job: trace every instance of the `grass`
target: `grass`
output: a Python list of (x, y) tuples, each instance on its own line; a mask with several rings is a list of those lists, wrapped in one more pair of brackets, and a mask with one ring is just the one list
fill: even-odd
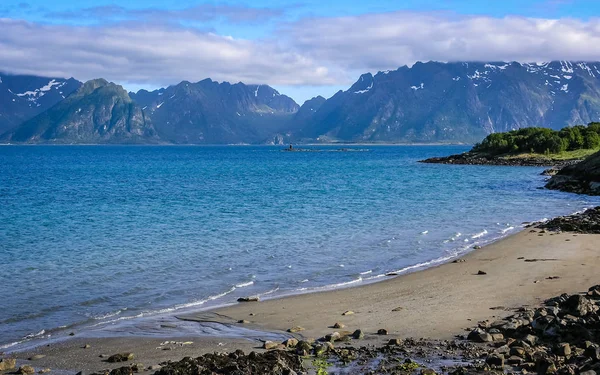
[(508, 159), (533, 158), (546, 158), (552, 160), (559, 160), (563, 161), (568, 160), (575, 160), (584, 159), (593, 154), (600, 151), (600, 149), (578, 149), (580, 150), (568, 151), (563, 152), (556, 154), (547, 154), (529, 153), (525, 153), (505, 155), (499, 156)]

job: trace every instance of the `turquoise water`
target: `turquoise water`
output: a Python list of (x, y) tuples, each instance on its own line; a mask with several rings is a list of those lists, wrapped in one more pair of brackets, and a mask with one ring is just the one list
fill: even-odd
[(131, 334), (151, 334), (152, 321), (187, 311), (234, 302), (238, 297), (258, 294), (265, 298), (363, 283), (382, 279), (387, 272), (425, 267), (521, 229), (521, 223), (568, 213), (599, 203), (591, 198), (538, 189), (544, 183), (540, 168), (436, 165), (416, 163), (420, 159), (465, 151), (467, 146), (359, 146), (369, 152), (332, 152), (288, 153), (274, 147), (63, 146), (0, 146), (0, 283), (3, 293), (3, 307), (0, 311), (0, 348), (13, 348), (13, 343), (59, 337), (73, 331), (117, 332)]

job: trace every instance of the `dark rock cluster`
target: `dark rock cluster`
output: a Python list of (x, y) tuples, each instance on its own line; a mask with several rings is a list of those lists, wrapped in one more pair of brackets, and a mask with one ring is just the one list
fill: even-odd
[(589, 209), (583, 212), (567, 216), (557, 217), (549, 221), (538, 226), (538, 228), (545, 229), (552, 231), (562, 231), (586, 234), (600, 234), (600, 206), (595, 208)]
[(574, 165), (568, 166), (562, 169), (548, 181), (546, 188), (556, 190), (581, 194), (596, 195), (600, 195), (600, 152), (592, 155), (583, 161)]
[(451, 155), (447, 157), (435, 157), (420, 161), (421, 163), (440, 164), (469, 165), (487, 165), (510, 166), (527, 166), (540, 167), (551, 166), (553, 170), (559, 170), (565, 167), (579, 162), (579, 160), (553, 160), (548, 158), (538, 157), (510, 157), (495, 156), (474, 152), (468, 152), (461, 154)]
[(489, 349), (484, 360), (489, 370), (531, 372), (542, 374), (580, 374), (586, 372), (590, 375), (600, 372), (600, 317), (598, 304), (600, 300), (600, 285), (592, 287), (585, 295), (563, 295), (547, 300), (543, 306), (534, 309), (522, 308), (514, 315), (498, 321), (484, 321), (467, 336), (467, 340), (484, 344)]

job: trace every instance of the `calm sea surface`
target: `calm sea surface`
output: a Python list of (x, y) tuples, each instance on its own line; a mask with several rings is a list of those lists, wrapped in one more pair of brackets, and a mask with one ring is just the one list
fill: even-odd
[[(569, 213), (600, 203), (598, 199), (537, 189), (545, 183), (540, 168), (430, 165), (416, 163), (420, 159), (465, 151), (469, 147), (449, 146), (355, 146), (368, 152), (281, 152), (278, 147), (48, 146), (0, 146), (0, 287), (3, 307), (0, 311), (0, 349), (15, 348), (23, 344), (64, 336), (71, 331), (140, 334), (152, 334), (153, 321), (188, 311), (234, 302), (239, 296), (260, 295), (265, 298), (363, 283), (384, 278), (385, 272), (414, 270), (442, 261), (480, 245), (522, 229), (521, 223)], [(336, 147), (319, 147), (331, 151)]]

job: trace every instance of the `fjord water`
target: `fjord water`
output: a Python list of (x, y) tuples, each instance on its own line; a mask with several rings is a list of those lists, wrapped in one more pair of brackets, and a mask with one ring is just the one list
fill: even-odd
[(426, 267), (523, 228), (521, 223), (573, 212), (598, 203), (593, 198), (537, 189), (545, 183), (540, 168), (417, 164), (420, 159), (465, 151), (467, 146), (351, 146), (366, 152), (281, 152), (279, 147), (256, 146), (200, 147), (136, 146), (0, 146), (0, 283), (3, 293), (3, 307), (0, 311), (0, 349), (20, 341), (66, 335), (69, 331), (108, 330), (116, 325), (144, 318), (150, 328), (154, 317), (234, 302), (238, 297), (258, 294), (266, 298), (383, 279), (386, 272)]

